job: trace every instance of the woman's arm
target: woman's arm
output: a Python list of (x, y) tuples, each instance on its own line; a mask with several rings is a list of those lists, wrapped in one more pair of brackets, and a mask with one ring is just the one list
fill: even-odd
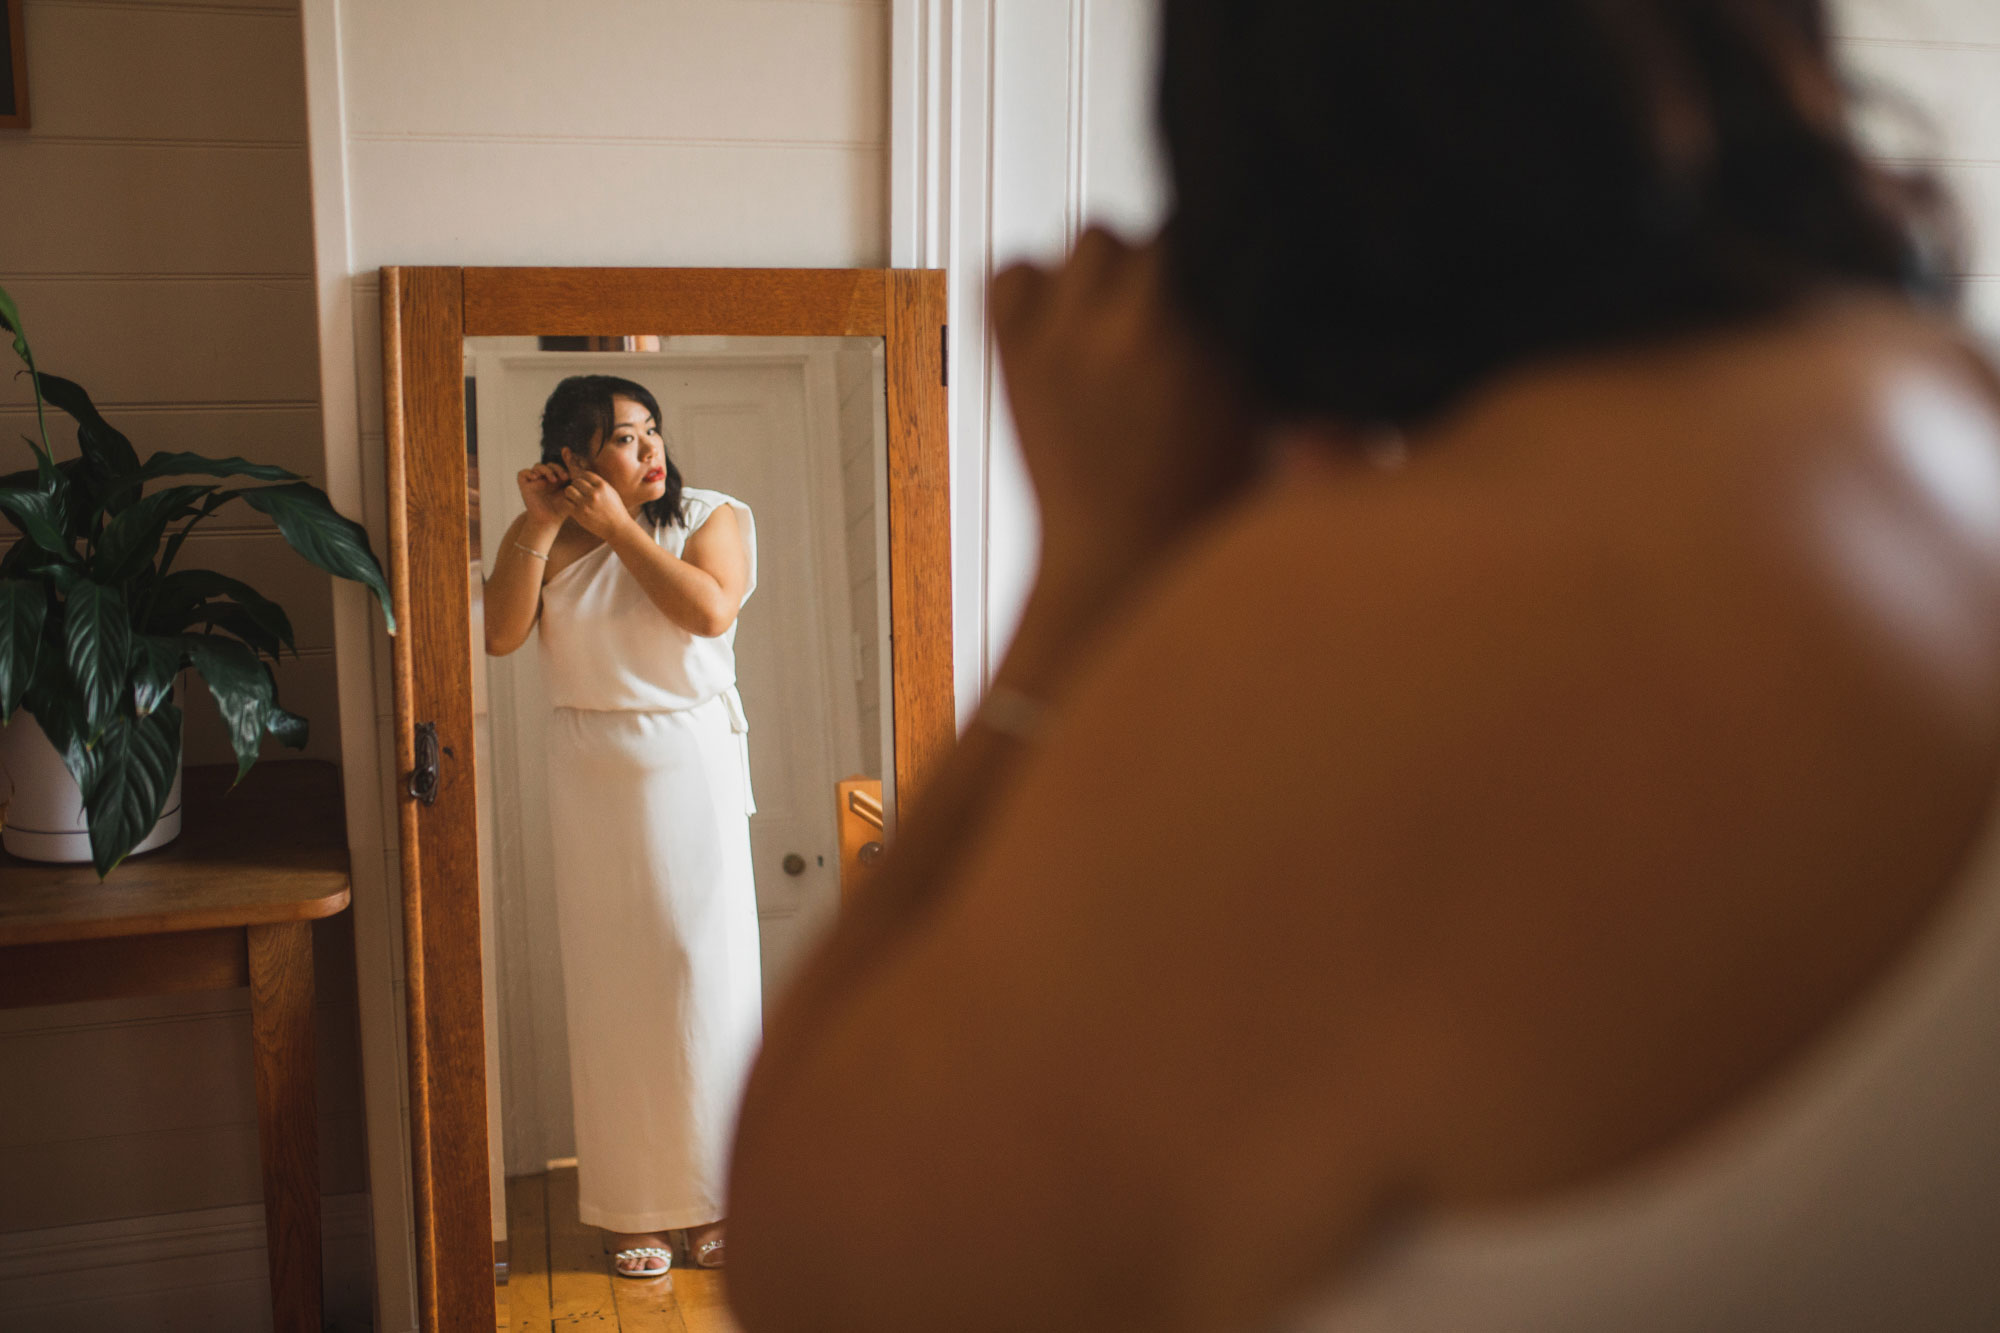
[(576, 469), (571, 475), (566, 495), (570, 517), (586, 531), (603, 540), (638, 581), (656, 608), (682, 629), (699, 637), (716, 637), (726, 632), (735, 621), (749, 585), (749, 557), (741, 525), (732, 507), (722, 505), (689, 537), (679, 558), (659, 545), (650, 531), (626, 509), (611, 486), (595, 473)]
[(484, 592), (484, 619), (487, 654), (502, 657), (516, 651), (525, 641), (539, 615), (541, 591), (548, 575), (550, 552), (562, 530), (569, 505), (562, 497), (562, 489), (569, 481), (567, 469), (560, 464), (538, 463), (518, 472), (517, 481), (525, 511), (508, 527), (493, 568), (488, 572)]
[[(1054, 726), (1039, 754), (1024, 737), (975, 724), (943, 771), (920, 793), (888, 865), (853, 904), (772, 1019), (743, 1111), (732, 1203), (732, 1290), (751, 1330), (999, 1328), (1018, 1323), (1020, 1294), (1032, 1288), (1037, 1327), (1163, 1330), (1200, 1317), (1189, 1307), (1164, 1320), (1205, 1247), (1204, 1225), (1229, 1226), (1233, 1206), (1211, 1187), (1231, 1149), (1206, 1114), (1172, 1117), (1178, 1087), (1197, 1087), (1228, 1023), (1221, 1008), (1175, 1040), (1168, 1017), (1115, 1038), (1129, 1053), (1151, 1050), (1150, 1070), (1120, 1063), (1084, 1034), (1132, 1018), (1129, 965), (1184, 972), (1171, 953), (1152, 953), (1100, 910), (1113, 899), (1182, 921), (1199, 956), (1228, 926), (1202, 901), (1205, 865), (1183, 845), (1145, 834), (1152, 824), (1200, 828), (1209, 787), (1196, 768), (1156, 762), (1107, 773), (1133, 740), (1159, 732), (1144, 696), (1162, 674), (1151, 668), (1111, 689), (1121, 733), (1076, 750)], [(1114, 638), (1163, 559), (1243, 489), (1258, 459), (1234, 396), (1171, 335), (1152, 300), (1150, 255), (1127, 255), (1093, 232), (1059, 282), (1018, 270), (995, 287), (994, 314), (1044, 516), (1043, 568), (1029, 610), (992, 688), (1059, 706), (1095, 649)], [(1220, 661), (1203, 666), (1241, 589), (1211, 602), (1192, 646), (1181, 613), (1141, 654), (1217, 681), (1229, 674)], [(1082, 757), (1094, 770), (1085, 785), (1119, 789), (1117, 803), (1071, 800), (1024, 817), (1007, 809)], [(852, 1284), (851, 1244), (892, 1259), (894, 1278)], [(1225, 751), (1206, 725), (1179, 729), (1191, 755)], [(1336, 1217), (1359, 1210), (1358, 1196), (1329, 1192), (1314, 1205)], [(1168, 1113), (1125, 1124), (1124, 1101)], [(1165, 1198), (1148, 1181), (1176, 1177), (1184, 1192)], [(998, 909), (1010, 918), (965, 930), (962, 922)], [(1040, 924), (1075, 927), (1057, 948)], [(1112, 877), (1093, 843), (1116, 846)], [(1150, 807), (1118, 834), (1128, 803)], [(1345, 1143), (1346, 1132), (1326, 1120), (1320, 1137)], [(1100, 952), (1104, 968), (1072, 964)]]
[(688, 539), (682, 556), (678, 557), (661, 546), (636, 520), (614, 528), (606, 539), (617, 556), (638, 581), (654, 605), (673, 622), (697, 637), (716, 637), (726, 632), (735, 622), (748, 586), (749, 562), (740, 522), (733, 508), (725, 505), (716, 510)]
[[(1245, 490), (1262, 466), (1256, 433), (1240, 392), (1161, 307), (1157, 249), (1134, 250), (1093, 228), (1059, 274), (1019, 265), (996, 278), (989, 302), (1018, 430), (1028, 454), (1042, 517), (1042, 552), (1035, 590), (989, 691), (1046, 702), (1055, 699), (1104, 627), (1170, 550), (1187, 541), (1204, 519)], [(836, 944), (820, 952), (795, 990), (800, 1012), (812, 1012), (871, 968), (893, 939), (919, 922), (925, 899), (944, 894), (992, 800), (1019, 758), (1020, 742), (975, 725), (921, 798), (922, 816), (902, 828), (888, 870), (843, 914)]]
[(519, 515), (503, 537), (496, 562), (486, 577), (484, 593), (485, 647), (490, 656), (508, 656), (524, 644), (539, 614), (541, 590), (547, 567), (547, 554), (561, 528), (561, 520), (531, 513)]

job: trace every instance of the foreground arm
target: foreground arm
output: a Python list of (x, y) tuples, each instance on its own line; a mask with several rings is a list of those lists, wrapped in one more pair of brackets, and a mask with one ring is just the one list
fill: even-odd
[[(1297, 1142), (1268, 1100), (1269, 1071), (1343, 1067), (1312, 1026), (1271, 1048), (1271, 973), (1243, 962), (1255, 945), (1235, 935), (1247, 883), (1282, 898), (1290, 851), (1265, 849), (1274, 866), (1250, 865), (1232, 819), (1273, 813), (1234, 773), (1203, 773), (1190, 757), (1256, 751), (1258, 738), (1233, 729), (1239, 707), (1254, 698), (1266, 724), (1285, 707), (1262, 683), (1240, 678), (1242, 588), (1269, 582), (1265, 551), (1133, 627), (1134, 602), (1159, 594), (1162, 556), (1244, 485), (1247, 463), (1231, 460), (1230, 412), (1188, 398), (1186, 369), (1169, 356), (1149, 363), (1107, 420), (1077, 422), (1094, 447), (1061, 460), (1031, 454), (1045, 519), (1042, 576), (995, 686), (1057, 705), (1043, 745), (974, 725), (945, 769), (920, 793), (892, 855), (775, 1014), (744, 1108), (731, 1204), (733, 1298), (754, 1333), (976, 1329), (1018, 1327), (1025, 1302), (1038, 1329), (1204, 1328), (1235, 1293), (1269, 1290), (1272, 1264), (1294, 1270), (1301, 1256), (1270, 1246), (1243, 1262), (1271, 1161), (1244, 1172), (1245, 1156)], [(1310, 1199), (1314, 1264), (1367, 1214), (1373, 1186), (1316, 1170), (1327, 1154), (1354, 1163), (1370, 1116), (1300, 1089), (1319, 1156), (1285, 1165), (1329, 1186)], [(1096, 345), (1124, 353), (1159, 326), (1149, 310), (1111, 300), (1090, 333)], [(1077, 376), (1078, 402), (1105, 403), (1104, 378), (1064, 347), (1048, 347), (1041, 371)], [(1022, 392), (1024, 358), (1015, 344), (1008, 369), (1025, 440), (1042, 438), (1046, 401)], [(1073, 272), (1100, 298), (1106, 253), (1087, 244)], [(894, 1268), (863, 1273), (850, 1261), (857, 1241)], [(1346, 985), (1365, 974), (1328, 956), (1324, 976)], [(1338, 1011), (1334, 994), (1288, 996), (1317, 1013)], [(1108, 486), (1134, 502), (1128, 509), (1094, 504)], [(1233, 678), (1239, 687), (1217, 702), (1208, 687)]]
[[(1032, 1326), (1050, 1330), (1171, 1330), (1215, 1327), (1314, 1270), (1356, 1233), (1384, 1192), (1371, 1164), (1396, 1160), (1398, 1127), (1385, 1081), (1343, 1045), (1373, 969), (1354, 954), (1382, 942), (1369, 932), (1307, 921), (1326, 904), (1300, 872), (1319, 858), (1281, 827), (1329, 798), (1322, 773), (1298, 775), (1292, 808), (1272, 809), (1284, 775), (1247, 787), (1239, 775), (1186, 761), (1278, 739), (1244, 732), (1246, 697), (1196, 709), (1188, 681), (1221, 668), (1173, 631), (1188, 605), (1122, 633), (1074, 680), (1077, 623), (1052, 590), (1029, 617), (999, 683), (1064, 702), (1044, 748), (975, 725), (939, 780), (923, 793), (894, 855), (773, 1018), (743, 1112), (731, 1205), (732, 1295), (751, 1333), (937, 1333)], [(1149, 665), (1177, 641), (1189, 673), (1166, 688)], [(1263, 682), (1243, 681), (1267, 718), (1288, 708)], [(1217, 639), (1252, 628), (1223, 619)], [(857, 1266), (856, 1252), (885, 1257), (882, 1266)]]

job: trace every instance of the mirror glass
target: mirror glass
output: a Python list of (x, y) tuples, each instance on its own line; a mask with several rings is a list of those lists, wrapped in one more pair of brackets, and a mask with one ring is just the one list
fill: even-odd
[[(465, 343), (476, 736), (497, 1238), (506, 1233), (501, 1175), (518, 1216), (543, 1211), (551, 1233), (582, 1223), (615, 1234), (657, 1233), (714, 1222), (734, 1104), (760, 1029), (760, 1005), (838, 908), (844, 877), (878, 853), (891, 776), (886, 436), (882, 339), (630, 337), (620, 338), (478, 338)], [(683, 483), (683, 518), (662, 523), (651, 500), (633, 516), (654, 549), (600, 541), (574, 521), (553, 530), (546, 508), (530, 514), (528, 491), (546, 484), (573, 504), (566, 474), (522, 478), (556, 446), (556, 420), (585, 419), (599, 481), (624, 501), (665, 490), (668, 459)], [(612, 377), (646, 392), (611, 391), (613, 458), (591, 416), (605, 383), (575, 377)], [(751, 590), (726, 630), (704, 620), (735, 582)], [(531, 630), (515, 607), (528, 587), (540, 597)]]

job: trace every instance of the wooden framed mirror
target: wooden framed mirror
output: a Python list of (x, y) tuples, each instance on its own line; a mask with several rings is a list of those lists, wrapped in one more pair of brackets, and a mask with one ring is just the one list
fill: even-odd
[[(530, 955), (504, 983), (492, 983), (494, 957), (508, 954), (508, 902), (493, 825), (512, 837), (534, 819), (496, 810), (497, 765), (533, 766), (534, 727), (496, 719), (503, 702), (529, 716), (530, 672), (489, 680), (478, 621), (484, 561), (491, 561), (521, 454), (535, 443), (530, 410), (565, 373), (616, 369), (657, 388), (663, 429), (695, 458), (687, 484), (759, 497), (765, 590), (744, 604), (737, 643), (753, 785), (794, 784), (757, 803), (777, 835), (752, 839), (760, 916), (769, 898), (825, 905), (826, 862), (855, 854), (850, 827), (822, 848), (838, 808), (881, 817), (865, 789), (868, 757), (880, 765), (889, 822), (954, 743), (944, 274), (924, 271), (388, 267), (382, 270), (390, 572), (399, 629), (393, 648), (415, 1210), (423, 1328), (491, 1330), (495, 1325), (495, 1176), (503, 1102), (532, 1120), (548, 1089), (511, 1090), (488, 1063), (506, 993), (547, 985)], [(826, 697), (843, 719), (807, 757), (757, 750), (764, 732), (806, 745), (797, 700)], [(561, 1140), (560, 1113), (551, 1125), (506, 1136), (531, 1158)], [(875, 442), (827, 451), (849, 425)], [(732, 406), (759, 392), (775, 395), (771, 409)], [(738, 430), (749, 417), (778, 423), (763, 435)], [(779, 676), (792, 669), (819, 672), (801, 685)], [(843, 770), (815, 801), (829, 763)]]

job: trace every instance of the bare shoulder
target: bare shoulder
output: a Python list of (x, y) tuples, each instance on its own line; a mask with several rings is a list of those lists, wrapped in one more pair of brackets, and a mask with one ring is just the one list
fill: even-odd
[(1232, 984), (1290, 1014), (1331, 1014), (1321, 1035), (1380, 1063), (1361, 1081), (1344, 1065), (1319, 1093), (1395, 1126), (1440, 1192), (1502, 1194), (1605, 1168), (1685, 1132), (1753, 1087), (1877, 977), (1940, 897), (1990, 805), (2000, 737), (2000, 425), (1977, 367), (1914, 326), (1894, 336), (1816, 330), (1703, 364), (1608, 367), (1533, 386), (1467, 416), (1401, 473), (1347, 473), (1266, 492), (1227, 517), (1111, 632), (993, 838), (1018, 877), (1038, 863), (1065, 867), (1023, 910), (1061, 911), (1129, 944), (1134, 987), (1162, 974), (1207, 977), (1210, 1003)]

